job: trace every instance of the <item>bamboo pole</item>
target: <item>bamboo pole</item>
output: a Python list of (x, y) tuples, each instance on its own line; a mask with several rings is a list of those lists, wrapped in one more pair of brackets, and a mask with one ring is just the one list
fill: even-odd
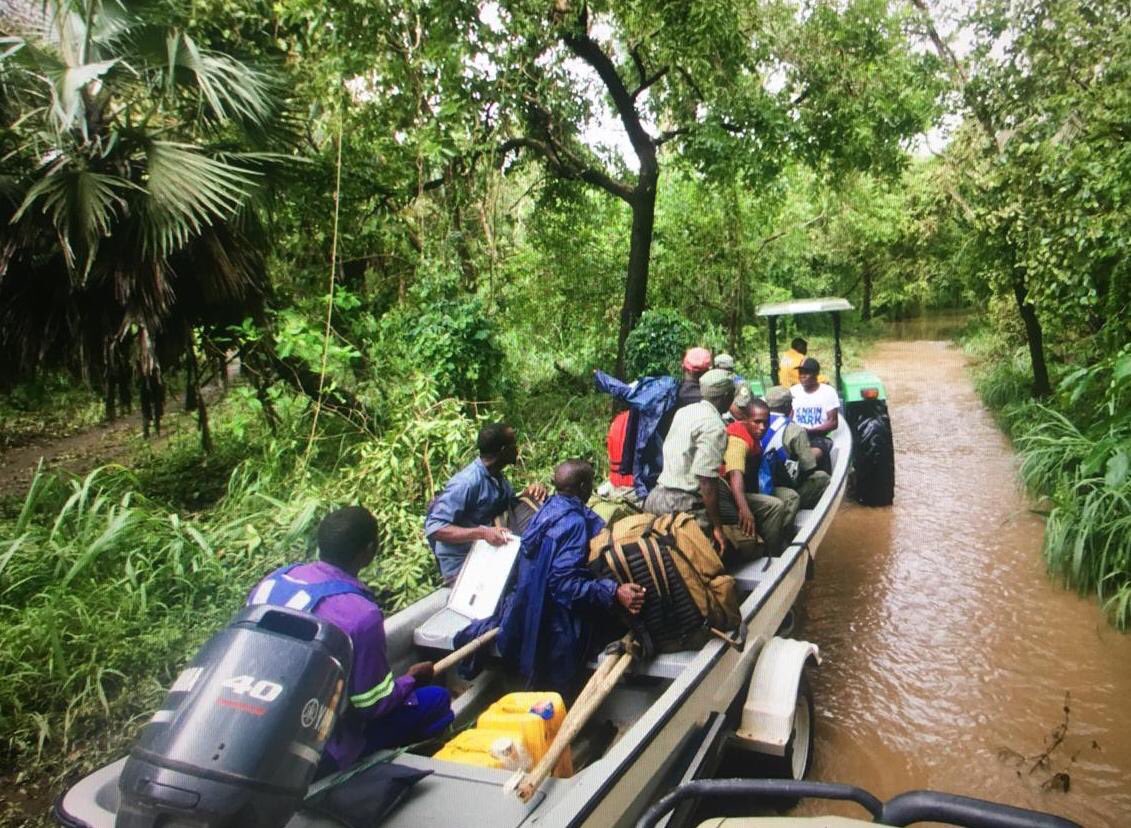
[(437, 661), (433, 664), (433, 674), (437, 675), (457, 664), (466, 657), (477, 651), (495, 640), (500, 630), (496, 627), (479, 636), (463, 646)]
[(516, 795), (524, 802), (528, 802), (540, 786), (549, 776), (564, 752), (616, 685), (633, 660), (632, 643), (630, 638), (622, 641), (626, 650), (618, 657), (608, 657), (599, 665), (563, 722), (553, 742), (547, 752), (533, 769), (519, 778), (515, 787)]

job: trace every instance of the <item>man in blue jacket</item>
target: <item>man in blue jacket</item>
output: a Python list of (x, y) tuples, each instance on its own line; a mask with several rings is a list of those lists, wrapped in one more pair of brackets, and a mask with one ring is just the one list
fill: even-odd
[(498, 646), (502, 658), (521, 675), (529, 687), (557, 690), (567, 696), (577, 689), (577, 680), (591, 651), (595, 632), (602, 623), (611, 621), (615, 603), (633, 614), (639, 613), (644, 601), (644, 589), (636, 584), (618, 584), (613, 580), (596, 578), (588, 568), (589, 541), (604, 527), (602, 519), (584, 505), (592, 491), (594, 471), (590, 464), (582, 460), (566, 460), (555, 469), (553, 482), (557, 492), (547, 500), (523, 533), (516, 587), (502, 610)]
[(624, 446), (626, 453), (631, 451), (631, 470), (634, 490), (642, 502), (656, 485), (663, 463), (663, 441), (675, 409), (680, 383), (671, 376), (645, 377), (630, 384), (621, 381), (597, 369), (593, 378), (597, 390), (610, 395), (628, 405), (637, 414), (634, 446)]

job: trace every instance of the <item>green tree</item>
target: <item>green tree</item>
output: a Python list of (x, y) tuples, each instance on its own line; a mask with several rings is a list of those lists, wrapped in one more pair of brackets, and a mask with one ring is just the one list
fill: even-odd
[(967, 172), (963, 185), (950, 191), (982, 249), (981, 275), (989, 277), (996, 290), (1011, 294), (1025, 329), (1033, 371), (1033, 395), (1046, 398), (1052, 391), (1046, 352), (1046, 327), (1053, 326), (1053, 341), (1069, 344), (1095, 335), (1103, 348), (1127, 341), (1126, 307), (1128, 302), (1126, 185), (1131, 168), (1126, 136), (1131, 18), (1125, 4), (1106, 2), (1083, 5), (1065, 0), (986, 1), (978, 4), (964, 21), (975, 33), (974, 48), (967, 59), (959, 59), (939, 35), (922, 0), (915, 0), (938, 52), (946, 62), (969, 123), (949, 151), (955, 166)]
[[(591, 6), (560, 0), (550, 8), (510, 2), (499, 5), (504, 31), (480, 36), (497, 74), (492, 90), (498, 108), (496, 129), (505, 139), (502, 149), (533, 152), (556, 176), (585, 182), (627, 203), (632, 222), (618, 343), (618, 370), (624, 370), (624, 341), (645, 307), (662, 150), (668, 149), (715, 180), (743, 179), (749, 186), (765, 187), (792, 158), (838, 171), (876, 166), (894, 168), (904, 159), (899, 140), (919, 130), (930, 109), (932, 94), (924, 60), (911, 54), (898, 19), (881, 0), (859, 0), (839, 9), (823, 4), (802, 12), (789, 3), (742, 4), (724, 0), (701, 4), (614, 2)], [(594, 150), (583, 142), (583, 129), (595, 116), (594, 89), (602, 92), (622, 127), (635, 156), (635, 170), (626, 169), (616, 156)]]
[(201, 326), (224, 327), (258, 311), (266, 291), (261, 234), (251, 201), (269, 168), (271, 139), (279, 134), (281, 96), (267, 74), (229, 55), (203, 47), (179, 26), (176, 6), (110, 0), (12, 1), (0, 10), (3, 41), (0, 80), (3, 155), (0, 164), (0, 335), (6, 375), (25, 375), (47, 365), (82, 370), (105, 390), (108, 415), (113, 415), (115, 393), (133, 368), (143, 377), (143, 411), (158, 419), (163, 395), (162, 375), (183, 357), (195, 364), (194, 329)]

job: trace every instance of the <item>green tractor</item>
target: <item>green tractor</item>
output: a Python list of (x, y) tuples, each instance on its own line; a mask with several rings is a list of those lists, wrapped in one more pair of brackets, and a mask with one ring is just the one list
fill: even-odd
[(777, 320), (779, 316), (829, 312), (833, 322), (835, 357), (835, 386), (840, 397), (842, 415), (852, 431), (853, 445), (854, 497), (859, 503), (870, 506), (889, 506), (894, 500), (894, 452), (891, 425), (887, 407), (885, 388), (879, 377), (868, 371), (842, 372), (841, 327), (840, 312), (852, 310), (852, 305), (844, 298), (816, 298), (761, 305), (756, 312), (767, 319), (769, 328), (770, 368), (770, 385), (779, 384), (779, 359), (777, 337)]

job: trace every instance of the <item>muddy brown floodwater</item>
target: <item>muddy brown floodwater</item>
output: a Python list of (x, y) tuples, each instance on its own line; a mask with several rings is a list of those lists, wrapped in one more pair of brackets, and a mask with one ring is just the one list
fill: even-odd
[[(800, 636), (819, 644), (823, 662), (813, 677), (818, 720), (812, 779), (856, 784), (885, 799), (907, 789), (930, 788), (1048, 811), (1090, 826), (1131, 826), (1131, 636), (1118, 633), (1104, 618), (1094, 597), (1080, 597), (1047, 576), (1041, 555), (1043, 522), (1017, 487), (1017, 458), (974, 392), (962, 352), (942, 341), (887, 341), (871, 350), (865, 364), (885, 379), (897, 451), (896, 496), (893, 508), (871, 509), (844, 503), (820, 550), (815, 578), (807, 587)], [(801, 813), (862, 814), (849, 806), (821, 807), (803, 802)], [(1065, 736), (1043, 765), (1037, 763), (1065, 721), (1066, 694), (1068, 711)], [(1056, 774), (1067, 774), (1069, 791), (1054, 790)]]

